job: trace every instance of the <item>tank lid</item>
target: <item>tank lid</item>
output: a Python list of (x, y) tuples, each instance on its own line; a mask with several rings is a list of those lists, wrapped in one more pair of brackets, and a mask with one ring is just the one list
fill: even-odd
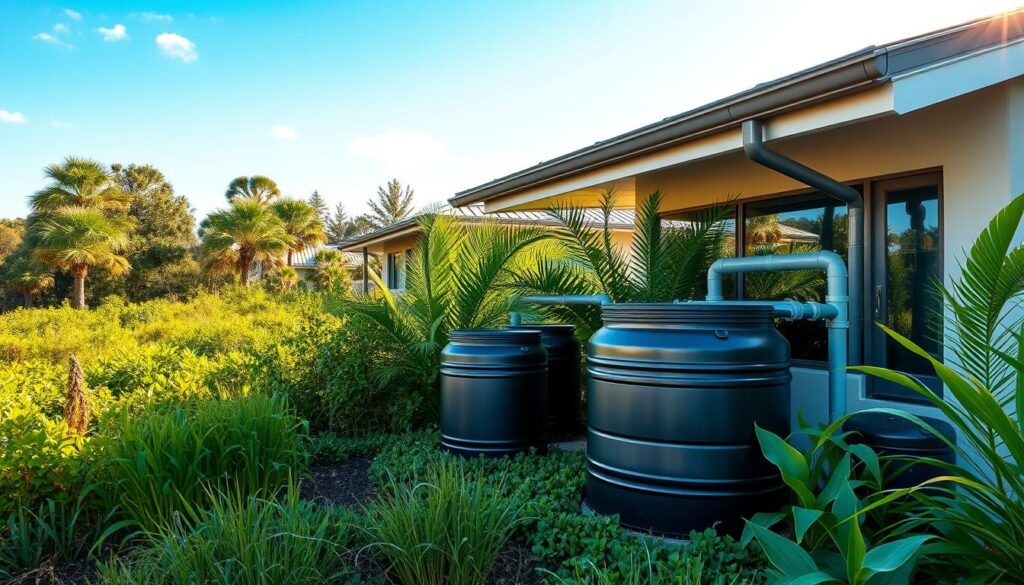
[(545, 335), (566, 336), (566, 337), (575, 335), (575, 326), (567, 324), (523, 324), (525, 325), (510, 326), (509, 329), (516, 330), (536, 330), (540, 331)]
[(771, 306), (765, 304), (736, 302), (686, 302), (682, 303), (633, 303), (611, 304), (602, 306), (602, 316), (605, 322), (616, 323), (630, 322), (635, 323), (709, 324), (736, 325), (750, 324), (759, 325), (772, 322), (774, 311)]
[[(949, 448), (942, 440), (910, 420), (892, 414), (868, 412), (854, 415), (844, 425), (844, 431), (858, 432), (866, 443), (882, 448), (931, 451)], [(949, 423), (933, 418), (919, 417), (952, 442), (956, 440), (956, 432)]]
[(449, 340), (453, 342), (495, 345), (510, 344), (537, 344), (541, 343), (542, 332), (537, 329), (519, 328), (521, 329), (471, 329), (453, 330), (449, 332)]

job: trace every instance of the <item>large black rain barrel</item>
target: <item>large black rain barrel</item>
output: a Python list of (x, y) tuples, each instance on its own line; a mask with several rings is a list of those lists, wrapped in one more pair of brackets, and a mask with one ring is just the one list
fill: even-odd
[(533, 447), (543, 450), (546, 445), (547, 373), (547, 353), (542, 344), (542, 333), (537, 330), (452, 330), (441, 356), (441, 414), (442, 448), (463, 456), (501, 456), (525, 451)]
[(548, 354), (548, 419), (551, 432), (557, 434), (571, 433), (576, 430), (580, 420), (581, 394), (581, 346), (575, 335), (575, 327), (571, 325), (557, 324), (516, 326), (511, 329), (533, 329), (541, 331), (543, 344)]
[[(879, 455), (924, 457), (951, 464), (956, 463), (956, 454), (953, 448), (940, 438), (911, 421), (896, 415), (878, 412), (867, 412), (854, 415), (844, 425), (844, 431), (856, 433), (847, 440), (853, 442), (862, 442), (872, 447)], [(907, 466), (905, 461), (894, 460), (886, 469), (884, 489), (897, 489), (917, 486), (924, 481), (947, 474), (946, 470), (936, 465), (917, 463)], [(921, 417), (924, 421), (951, 443), (956, 444), (957, 436), (953, 427), (947, 422), (931, 418)]]
[(789, 431), (790, 403), (790, 345), (775, 328), (770, 306), (724, 302), (668, 304), (623, 304), (602, 306), (604, 325), (589, 341), (587, 369), (588, 393), (587, 480), (586, 502), (589, 508), (598, 514), (618, 514), (623, 526), (659, 534), (683, 536), (718, 523), (721, 531), (734, 534), (742, 530), (742, 519), (757, 512), (776, 510), (786, 502), (787, 492), (775, 468), (764, 459), (755, 436), (754, 423), (785, 437)]

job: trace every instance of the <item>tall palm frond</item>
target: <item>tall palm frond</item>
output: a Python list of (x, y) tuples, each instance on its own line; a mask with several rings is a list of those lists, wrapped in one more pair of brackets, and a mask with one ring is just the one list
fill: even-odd
[(127, 208), (131, 198), (119, 188), (106, 167), (100, 163), (92, 160), (68, 156), (63, 162), (47, 166), (44, 170), (44, 175), (51, 181), (47, 186), (30, 197), (30, 205), (35, 213), (45, 213), (54, 211), (67, 207), (78, 207), (98, 209), (106, 211), (122, 211)]
[(293, 244), (293, 239), (285, 230), (283, 222), (274, 212), (261, 202), (250, 199), (234, 199), (228, 209), (215, 211), (204, 220), (201, 258), (207, 271), (224, 273), (233, 269), (238, 271), (242, 284), (248, 284), (250, 271), (254, 261), (259, 261), (269, 266), (276, 265)]
[(1014, 308), (1018, 306), (1024, 289), (1024, 246), (1013, 247), (1016, 234), (1024, 216), (1024, 193), (1016, 198), (996, 215), (978, 237), (964, 260), (960, 262), (961, 274), (959, 279), (942, 288), (947, 308), (945, 323), (944, 343), (961, 368), (985, 387), (990, 388), (1004, 406), (1010, 401), (1014, 393), (1013, 380), (1016, 372), (999, 354), (1016, 355), (1017, 341), (1015, 337), (1024, 320)]
[(119, 254), (128, 246), (130, 227), (130, 221), (119, 217), (109, 217), (98, 209), (78, 207), (64, 207), (33, 218), (28, 226), (34, 261), (64, 271), (71, 271), (76, 267), (102, 267), (114, 274), (122, 274), (131, 269), (128, 260)]
[(610, 191), (602, 195), (600, 207), (603, 220), (601, 225), (596, 225), (589, 220), (585, 208), (569, 204), (549, 208), (548, 213), (562, 225), (555, 231), (557, 237), (565, 246), (571, 259), (587, 267), (592, 271), (602, 290), (615, 302), (625, 302), (634, 297), (635, 288), (629, 276), (629, 263), (626, 253), (612, 241), (610, 218), (615, 205), (616, 195)]
[(230, 202), (239, 199), (246, 199), (265, 204), (269, 203), (281, 195), (280, 190), (276, 182), (268, 177), (259, 175), (249, 177), (241, 176), (232, 180), (225, 192), (225, 198)]

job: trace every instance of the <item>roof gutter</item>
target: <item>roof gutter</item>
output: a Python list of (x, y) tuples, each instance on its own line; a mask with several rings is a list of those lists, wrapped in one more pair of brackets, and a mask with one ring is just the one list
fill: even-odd
[(849, 302), (849, 363), (860, 364), (863, 305), (864, 251), (864, 205), (862, 195), (855, 189), (770, 149), (763, 143), (763, 122), (752, 119), (742, 122), (743, 150), (749, 160), (800, 182), (847, 204), (848, 210), (848, 245), (849, 281), (847, 298), (827, 298), (826, 302)]
[(863, 89), (884, 80), (888, 67), (887, 50), (870, 47), (854, 54), (754, 88), (659, 122), (576, 151), (475, 188), (458, 193), (448, 201), (457, 207), (485, 200), (496, 195), (519, 191), (589, 169), (687, 141), (737, 125), (743, 120), (774, 115)]

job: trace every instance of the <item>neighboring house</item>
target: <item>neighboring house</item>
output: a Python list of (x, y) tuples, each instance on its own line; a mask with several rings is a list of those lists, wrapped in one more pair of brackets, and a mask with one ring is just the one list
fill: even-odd
[[(926, 321), (942, 301), (924, 290), (933, 277), (953, 282), (959, 274), (957, 257), (999, 209), (1024, 190), (1024, 11), (1016, 11), (853, 53), (547, 161), (459, 193), (448, 201), (455, 207), (484, 208), (488, 214), (529, 213), (563, 201), (595, 206), (601, 192), (614, 188), (624, 207), (633, 208), (650, 192), (661, 190), (665, 218), (684, 218), (693, 211), (738, 194), (733, 236), (739, 244), (755, 234), (775, 245), (778, 230), (765, 224), (786, 225), (817, 236), (804, 244), (847, 253), (848, 205), (792, 178), (799, 172), (777, 157), (764, 159), (762, 146), (851, 187), (863, 199), (863, 218), (864, 266), (854, 277), (863, 284), (852, 292), (861, 315), (861, 334), (851, 340), (851, 361), (906, 370), (941, 389), (925, 364), (886, 338), (873, 322), (887, 323), (938, 355), (943, 352)], [(825, 373), (820, 362), (825, 329), (804, 324), (786, 329), (800, 367), (794, 367), (794, 407), (821, 421), (826, 412)], [(849, 374), (849, 409), (898, 404), (918, 413), (928, 412), (905, 392), (879, 380)], [(736, 245), (737, 256), (753, 252), (750, 246)], [(802, 246), (775, 246), (777, 254)], [(736, 295), (743, 295), (744, 281), (739, 279)]]
[[(378, 255), (381, 259), (382, 279), (391, 291), (405, 290), (406, 274), (409, 259), (419, 239), (418, 215), (392, 225), (354, 238), (340, 244), (340, 248), (350, 254)], [(483, 203), (457, 208), (447, 205), (441, 207), (433, 213), (454, 216), (468, 222), (490, 221), (514, 225), (529, 225), (555, 227), (560, 225), (547, 211), (526, 211), (504, 212), (485, 214)], [(613, 210), (608, 221), (613, 243), (629, 254), (632, 248), (632, 236), (635, 225), (635, 211), (631, 208)], [(783, 225), (776, 245), (785, 246), (817, 241), (818, 235), (796, 228)], [(603, 213), (597, 208), (584, 209), (590, 223), (596, 228), (604, 223)], [(682, 226), (685, 222), (676, 220), (663, 220), (663, 226)], [(373, 287), (367, 276), (366, 286)], [(363, 290), (359, 285), (356, 290)]]
[(301, 251), (292, 253), (291, 267), (296, 271), (301, 286), (310, 287), (316, 287), (310, 279), (317, 268), (316, 256), (321, 250), (328, 249), (340, 250), (354, 287), (356, 290), (356, 283), (361, 283), (363, 276), (363, 259), (361, 255), (356, 253), (341, 251), (338, 245), (332, 244), (324, 244), (326, 245), (308, 246)]

